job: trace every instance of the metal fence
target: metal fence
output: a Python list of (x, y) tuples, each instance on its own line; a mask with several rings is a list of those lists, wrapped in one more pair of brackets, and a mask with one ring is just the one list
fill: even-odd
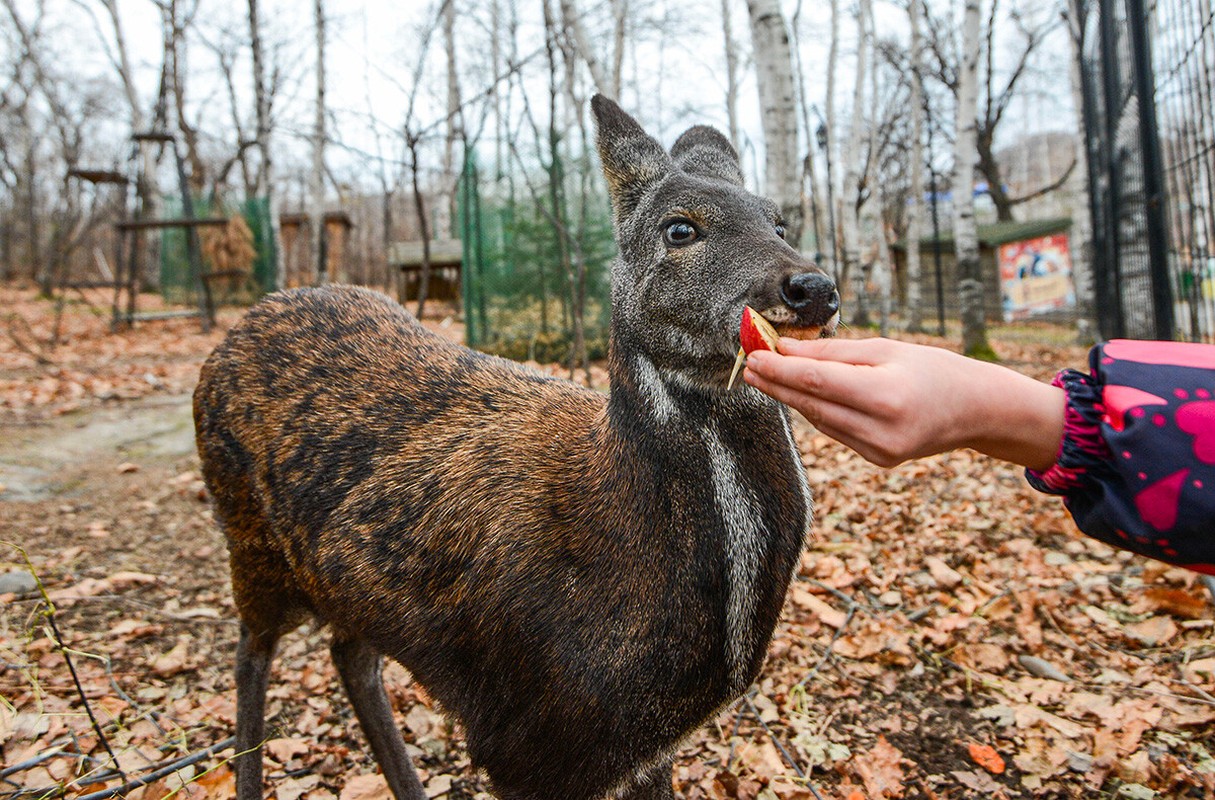
[[(563, 202), (565, 189), (554, 193), (543, 173), (525, 176), (521, 173), (499, 179), (484, 177), (470, 153), (459, 186), (458, 216), (463, 246), (462, 284), (467, 344), (512, 359), (574, 363), (606, 357), (610, 311), (610, 265), (615, 253), (610, 213), (602, 192), (579, 191)], [(577, 187), (584, 182), (574, 169), (590, 170), (590, 163), (574, 164), (567, 185)], [(578, 346), (580, 327), (583, 348)]]
[(1102, 336), (1215, 341), (1215, 106), (1211, 105), (1215, 81), (1215, 13), (1212, 0), (1077, 0), (1072, 9), (1080, 15), (1082, 80), (1093, 215), (1093, 254), (1098, 320)]

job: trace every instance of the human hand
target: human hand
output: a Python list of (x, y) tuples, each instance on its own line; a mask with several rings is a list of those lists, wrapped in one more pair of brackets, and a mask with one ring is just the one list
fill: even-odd
[(1044, 471), (1056, 460), (1063, 431), (1065, 398), (1062, 390), (997, 365), (970, 359), (947, 350), (884, 339), (801, 341), (783, 338), (778, 353), (757, 350), (748, 356), (744, 381), (798, 410), (819, 430), (846, 445), (877, 465), (890, 467), (908, 460), (967, 446), (997, 458)]

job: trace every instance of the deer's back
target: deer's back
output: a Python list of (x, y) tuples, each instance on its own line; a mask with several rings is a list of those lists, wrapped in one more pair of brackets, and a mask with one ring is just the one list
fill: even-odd
[[(705, 641), (705, 614), (724, 613), (717, 576), (705, 576), (691, 592), (685, 586), (697, 563), (720, 560), (719, 540), (692, 536), (709, 498), (687, 490), (685, 504), (672, 508), (660, 474), (612, 469), (601, 439), (606, 397), (449, 343), (427, 332), (393, 302), (365, 290), (332, 287), (277, 293), (256, 306), (207, 361), (195, 394), (195, 418), (205, 477), (230, 547), (237, 604), (278, 582), (290, 589), (271, 602), (297, 603), (346, 634), (360, 636), (402, 663), (466, 725), (472, 754), (501, 781), (571, 782), (562, 796), (573, 797), (642, 752), (671, 745), (721, 702), (728, 681), (719, 644)], [(654, 542), (656, 525), (679, 527), (680, 539)], [(642, 550), (664, 549), (662, 558), (637, 562)], [(678, 714), (669, 709), (671, 697), (683, 697)], [(559, 741), (571, 760), (553, 758)], [(634, 607), (657, 610), (637, 616)]]

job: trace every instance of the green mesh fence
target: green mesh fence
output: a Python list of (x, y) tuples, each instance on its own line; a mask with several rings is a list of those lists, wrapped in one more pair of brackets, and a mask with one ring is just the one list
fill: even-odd
[(566, 175), (556, 201), (561, 215), (554, 213), (554, 200), (547, 174), (485, 181), (472, 154), (466, 158), (458, 194), (458, 222), (463, 245), (463, 297), (468, 345), (518, 360), (569, 362), (576, 337), (577, 321), (581, 316), (588, 359), (595, 360), (606, 356), (610, 310), (610, 264), (615, 254), (610, 212), (603, 187), (593, 183), (583, 192), (585, 177), (575, 172)]
[[(243, 282), (239, 292), (220, 292), (224, 299), (239, 302), (250, 302), (259, 295), (276, 290), (277, 286), (275, 247), (268, 198), (250, 198), (234, 208), (216, 208), (205, 198), (193, 198), (194, 217), (227, 216), (235, 211), (241, 214), (253, 233), (256, 256), (252, 266), (251, 280)], [(197, 284), (191, 270), (187, 247), (187, 234), (185, 228), (167, 228), (162, 231), (160, 254), (160, 285), (162, 294), (168, 302), (192, 305), (197, 302)], [(164, 198), (164, 213), (166, 218), (175, 219), (183, 217), (180, 198)], [(204, 258), (204, 270), (208, 268)]]

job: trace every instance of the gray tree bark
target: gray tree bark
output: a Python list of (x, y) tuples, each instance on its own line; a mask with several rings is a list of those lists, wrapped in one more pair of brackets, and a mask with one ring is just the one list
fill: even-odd
[(738, 46), (733, 34), (730, 0), (721, 0), (721, 8), (726, 68), (726, 108), (728, 124), (728, 134), (731, 142), (737, 153), (742, 153), (738, 119), (739, 68)]
[[(1092, 262), (1093, 224), (1089, 199), (1089, 165), (1083, 116), (1081, 114), (1076, 148), (1077, 165), (1069, 180), (1069, 194), (1074, 200), (1072, 207), (1071, 255), (1077, 302), (1077, 338), (1083, 344), (1090, 344), (1098, 337), (1096, 317), (1096, 296)], [(1080, 71), (1082, 32), (1079, 26), (1084, 18), (1083, 0), (1069, 0), (1069, 37), (1072, 48), (1072, 57), (1069, 72), (1074, 106), (1078, 113), (1084, 107), (1082, 78)]]
[(844, 273), (851, 278), (854, 302), (852, 324), (861, 327), (869, 324), (866, 291), (867, 276), (862, 268), (859, 223), (859, 193), (865, 170), (861, 162), (860, 145), (869, 138), (864, 133), (865, 122), (864, 103), (870, 45), (867, 20), (872, 8), (872, 0), (861, 0), (857, 12), (857, 57), (851, 121), (847, 143), (842, 157), (845, 171), (843, 179), (840, 220), (843, 246)]
[(924, 125), (923, 40), (921, 25), (922, 0), (911, 0), (908, 10), (911, 34), (911, 126), (910, 187), (907, 211), (907, 330), (916, 333), (923, 331), (922, 286), (922, 260), (919, 244), (923, 237), (924, 159), (923, 135)]
[(324, 226), (324, 154), (326, 135), (325, 123), (326, 111), (325, 97), (326, 87), (326, 67), (325, 58), (326, 30), (323, 0), (314, 0), (314, 14), (316, 57), (316, 90), (314, 110), (314, 126), (312, 140), (312, 163), (309, 178), (309, 232), (315, 279), (318, 284), (325, 284), (334, 277), (327, 274), (326, 256), (323, 252)]
[(798, 130), (793, 64), (789, 35), (778, 0), (747, 0), (749, 11), (765, 142), (765, 191), (780, 207), (786, 228), (788, 241), (796, 248), (800, 247), (801, 233), (803, 224), (800, 191), (800, 166), (797, 154)]
[(978, 69), (981, 47), (981, 0), (965, 0), (958, 82), (955, 151), (955, 173), (953, 183), (954, 234), (956, 254), (958, 291), (962, 326), (963, 352), (971, 357), (994, 358), (986, 336), (985, 295), (973, 195), (977, 151)]

